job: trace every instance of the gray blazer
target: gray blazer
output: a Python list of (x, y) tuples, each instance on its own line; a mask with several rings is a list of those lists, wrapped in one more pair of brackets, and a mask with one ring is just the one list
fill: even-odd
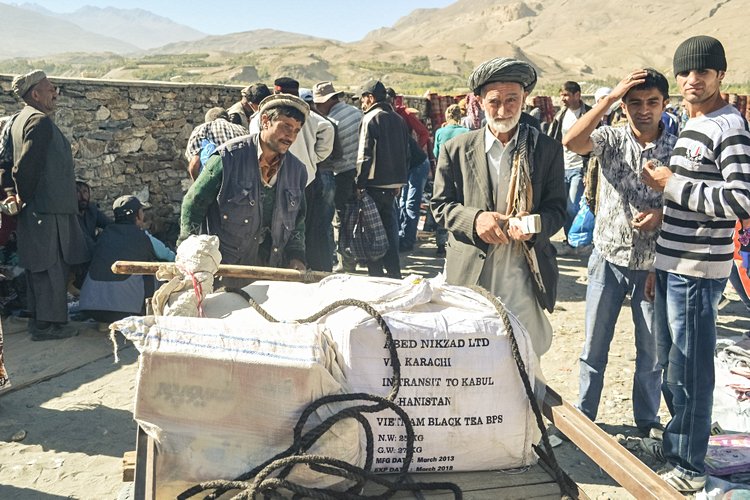
[[(443, 144), (439, 153), (431, 207), (437, 223), (449, 230), (449, 239), (447, 247), (446, 276), (448, 283), (468, 286), (477, 284), (490, 246), (481, 240), (475, 232), (475, 219), (481, 211), (495, 211), (494, 189), (492, 188), (485, 151), (485, 129), (481, 128), (458, 136)], [(549, 239), (562, 228), (566, 215), (566, 195), (564, 177), (563, 151), (560, 144), (544, 134), (538, 134), (531, 159), (531, 177), (533, 193), (533, 206), (530, 212), (541, 215), (541, 232), (526, 243), (535, 249), (546, 293), (537, 292), (537, 298), (542, 307), (552, 312), (555, 303), (559, 273), (556, 258), (556, 252)], [(530, 140), (536, 134), (529, 133)]]

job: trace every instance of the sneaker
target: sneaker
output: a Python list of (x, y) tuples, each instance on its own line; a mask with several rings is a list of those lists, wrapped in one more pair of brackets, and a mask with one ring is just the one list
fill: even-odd
[(658, 475), (673, 488), (682, 493), (692, 493), (700, 491), (704, 489), (707, 479), (707, 475), (706, 474), (695, 476), (691, 476), (682, 472), (673, 466), (669, 466), (664, 469), (659, 471)]
[(343, 262), (338, 264), (331, 270), (335, 273), (343, 273), (352, 274), (356, 272), (356, 263), (352, 263), (348, 262)]
[(660, 441), (663, 441), (663, 436), (664, 428), (662, 424), (657, 422), (642, 426), (638, 426), (638, 430), (641, 436), (642, 437), (646, 437)]
[(729, 305), (731, 301), (730, 300), (727, 296), (722, 293), (717, 309), (720, 310), (724, 308)]
[(446, 250), (445, 246), (438, 246), (436, 252), (436, 257), (439, 258), (445, 258), (446, 256)]
[(650, 456), (656, 459), (661, 462), (666, 462), (663, 453), (663, 446), (662, 441), (648, 437), (645, 437), (641, 440), (640, 445), (641, 449)]
[(54, 324), (44, 328), (33, 327), (30, 329), (31, 333), (31, 340), (36, 341), (57, 340), (77, 336), (79, 332), (76, 328), (66, 324)]

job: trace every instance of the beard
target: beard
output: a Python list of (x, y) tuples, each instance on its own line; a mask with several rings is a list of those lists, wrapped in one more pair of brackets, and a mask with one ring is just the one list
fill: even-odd
[(510, 132), (516, 127), (520, 120), (521, 113), (522, 111), (520, 106), (516, 114), (510, 118), (504, 119), (493, 118), (488, 120), (488, 124), (491, 130), (496, 134), (505, 134)]

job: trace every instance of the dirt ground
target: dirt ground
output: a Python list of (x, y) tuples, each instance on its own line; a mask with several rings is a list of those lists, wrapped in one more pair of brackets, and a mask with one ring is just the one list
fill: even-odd
[[(45, 381), (0, 397), (0, 499), (115, 499), (122, 490), (122, 453), (135, 448), (135, 425), (132, 418), (137, 352), (131, 345), (120, 351), (120, 362), (116, 365), (111, 356)], [(551, 318), (555, 333), (552, 348), (542, 359), (543, 372), (550, 386), (572, 403), (577, 397), (578, 358), (583, 340), (584, 297), (586, 285), (586, 257), (560, 257), (561, 276), (558, 305)], [(599, 419), (605, 430), (629, 446), (636, 441), (626, 439), (634, 434), (630, 394), (634, 360), (632, 330), (628, 309), (623, 309), (612, 346)], [(555, 448), (555, 453), (562, 467), (591, 498), (630, 498), (626, 491), (617, 485), (572, 444), (564, 442)], [(436, 259), (433, 239), (422, 239), (414, 253), (403, 259), (407, 271), (433, 277), (442, 269), (443, 260)], [(733, 292), (728, 290), (731, 303), (721, 311), (719, 335), (736, 335), (750, 329), (750, 321)], [(55, 355), (53, 342), (48, 342), (51, 356)], [(6, 350), (9, 363), (14, 354)], [(21, 331), (12, 335), (27, 335)]]

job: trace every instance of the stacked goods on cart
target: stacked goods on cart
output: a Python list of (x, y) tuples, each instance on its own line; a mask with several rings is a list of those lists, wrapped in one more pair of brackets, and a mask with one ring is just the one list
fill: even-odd
[[(533, 385), (539, 368), (526, 331), (511, 314), (504, 325), (493, 302), (471, 290), (413, 276), (401, 281), (335, 274), (316, 284), (256, 282), (243, 290), (259, 307), (249, 307), (247, 297), (233, 293), (214, 294), (202, 301), (206, 318), (155, 316), (129, 318), (113, 325), (141, 350), (135, 418), (158, 444), (157, 482), (160, 495), (173, 495), (198, 482), (217, 479), (232, 479), (260, 465), (296, 443), (293, 428), (307, 406), (318, 399), (352, 393), (392, 400), (398, 408), (364, 414), (367, 426), (351, 418), (335, 424), (309, 453), (326, 455), (360, 467), (368, 463), (373, 473), (398, 472), (403, 467), (413, 472), (488, 470), (519, 467), (537, 462), (532, 447), (541, 438), (517, 366), (522, 361)], [(293, 480), (311, 487), (346, 489), (352, 483), (305, 467), (294, 467)], [(341, 409), (336, 404), (318, 406), (310, 415), (312, 428)], [(336, 301), (348, 301), (309, 322), (295, 320), (310, 317)], [(512, 325), (521, 359), (514, 359), (507, 324)], [(367, 304), (385, 323), (389, 333), (385, 336), (379, 319), (355, 302)]]

